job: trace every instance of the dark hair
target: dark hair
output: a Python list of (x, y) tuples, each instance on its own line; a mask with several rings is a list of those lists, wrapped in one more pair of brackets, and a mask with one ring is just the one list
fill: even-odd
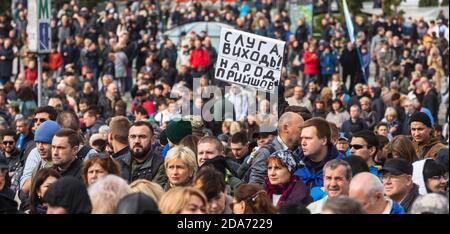
[(362, 214), (364, 213), (362, 209), (361, 204), (354, 200), (348, 197), (344, 196), (338, 196), (336, 197), (328, 198), (324, 205), (322, 210), (329, 210), (334, 214)]
[(1, 139), (4, 140), (2, 139), (6, 136), (12, 136), (15, 141), (17, 140), (17, 136), (16, 132), (10, 129), (6, 130), (5, 129), (2, 133), (1, 131)]
[(444, 174), (447, 172), (445, 167), (441, 164), (436, 161), (437, 160), (431, 159), (426, 159), (423, 169), (423, 177), (425, 181), (430, 178), (434, 176), (439, 176)]
[(280, 214), (311, 214), (309, 209), (307, 209), (307, 207), (300, 203), (289, 203), (285, 204), (282, 204), (279, 209), (278, 212)]
[(42, 202), (42, 198), (39, 198), (37, 194), (39, 190), (40, 187), (48, 177), (54, 177), (58, 179), (62, 176), (54, 169), (52, 168), (43, 168), (39, 170), (38, 170), (36, 174), (33, 178), (30, 193), (30, 212), (31, 214), (35, 214), (37, 213), (36, 206), (40, 203), (38, 202)]
[(309, 127), (315, 127), (316, 129), (317, 137), (320, 138), (326, 138), (328, 144), (331, 144), (331, 130), (329, 124), (325, 119), (318, 117), (314, 117), (304, 122), (302, 129)]
[(381, 122), (377, 124), (375, 128), (375, 129), (379, 130), (377, 129), (381, 126), (386, 126), (387, 127), (388, 126), (386, 122)]
[(78, 104), (80, 105), (80, 104), (84, 103), (88, 105), (88, 107), (90, 103), (88, 99), (86, 98), (81, 98)]
[(62, 128), (56, 132), (55, 135), (55, 136), (60, 137), (67, 137), (68, 139), (68, 141), (72, 148), (79, 145), (80, 144), (79, 137), (78, 133), (72, 129), (68, 128)]
[(271, 200), (261, 185), (255, 184), (242, 184), (235, 190), (234, 197), (237, 202), (245, 201), (246, 204), (244, 214), (275, 214), (277, 209), (273, 204)]
[(231, 143), (235, 144), (242, 143), (240, 144), (244, 145), (248, 144), (248, 140), (247, 133), (246, 133), (242, 131), (240, 132), (238, 132), (232, 135), (231, 139)]
[(201, 138), (195, 135), (188, 135), (183, 138), (182, 139), (179, 143), (179, 145), (181, 145), (185, 146), (189, 148), (195, 153), (195, 154), (197, 158), (197, 152), (198, 143), (200, 139)]
[(343, 160), (347, 162), (350, 166), (352, 170), (352, 175), (353, 177), (359, 173), (364, 172), (369, 172), (369, 168), (367, 164), (368, 163), (364, 161), (364, 159), (359, 156), (354, 155), (350, 155), (352, 156), (346, 157)]
[(90, 109), (86, 111), (85, 114), (87, 114), (91, 117), (95, 117), (97, 120), (97, 114), (95, 110), (94, 109)]
[(49, 119), (55, 121), (58, 115), (58, 113), (56, 109), (54, 107), (50, 106), (40, 106), (42, 107), (38, 107), (34, 112), (35, 115), (39, 113), (48, 113), (49, 115)]
[(120, 166), (119, 162), (108, 155), (104, 153), (96, 153), (91, 155), (91, 156), (88, 160), (83, 163), (82, 172), (82, 178), (84, 183), (88, 186), (87, 175), (87, 173), (90, 167), (97, 163), (98, 164), (109, 174), (113, 174), (119, 176), (120, 176)]
[(223, 174), (219, 172), (212, 166), (207, 166), (201, 168), (196, 175), (194, 179), (193, 187), (195, 187), (203, 191), (209, 201), (210, 200), (215, 198), (222, 192), (226, 193), (226, 185), (225, 180)]
[(154, 130), (151, 124), (149, 123), (151, 122), (145, 121), (138, 121), (134, 123), (133, 123), (130, 128), (132, 127), (136, 127), (145, 126), (149, 129), (151, 137), (154, 133)]
[(56, 119), (56, 122), (63, 128), (69, 128), (75, 131), (79, 131), (80, 129), (80, 124), (79, 119), (75, 112), (73, 111), (66, 110), (59, 113)]
[(312, 118), (312, 114), (311, 113), (307, 108), (298, 106), (287, 106), (284, 111), (284, 113), (289, 112), (293, 112), (298, 114), (302, 117), (304, 121), (308, 120)]
[(377, 136), (371, 131), (367, 130), (362, 130), (364, 131), (360, 131), (353, 134), (352, 138), (363, 138), (366, 143), (367, 141), (368, 147), (368, 148), (373, 147), (377, 147), (375, 148), (379, 149), (379, 141)]
[(94, 146), (98, 148), (99, 152), (104, 152), (106, 149), (107, 144), (108, 146), (108, 141), (104, 139), (97, 139), (92, 142), (92, 146)]
[(148, 112), (147, 111), (143, 106), (139, 105), (140, 106), (135, 107), (133, 111), (133, 112), (138, 113), (145, 116), (148, 116)]
[(131, 126), (130, 122), (126, 117), (122, 116), (117, 116), (112, 118), (109, 124), (110, 130), (111, 136), (112, 134), (113, 139), (123, 144), (128, 144), (128, 133)]

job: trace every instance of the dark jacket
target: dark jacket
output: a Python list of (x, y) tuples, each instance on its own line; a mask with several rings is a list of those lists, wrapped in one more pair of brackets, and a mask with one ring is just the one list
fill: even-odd
[(14, 57), (14, 53), (11, 46), (8, 48), (4, 48), (4, 46), (0, 46), (0, 57), (5, 56), (5, 60), (0, 60), (0, 77), (8, 77), (8, 78), (12, 76), (13, 61)]
[(127, 146), (117, 152), (113, 154), (112, 155), (113, 158), (118, 159), (120, 157), (131, 157), (130, 150), (129, 151), (129, 146)]
[(430, 110), (431, 113), (435, 121), (436, 119), (437, 121), (439, 107), (438, 98), (435, 89), (431, 89), (431, 90), (427, 92), (424, 96), (422, 104), (422, 106)]
[(75, 177), (81, 181), (82, 179), (81, 174), (81, 170), (83, 162), (81, 159), (75, 159), (65, 171), (62, 171), (58, 169), (58, 166), (54, 165), (53, 168), (57, 170), (60, 174), (62, 177), (69, 176)]
[(304, 156), (303, 152), (300, 148), (296, 150), (295, 154), (296, 152), (300, 156), (301, 160), (301, 167), (295, 171), (294, 175), (300, 177), (306, 185), (309, 190), (314, 187), (323, 187), (323, 168), (326, 163), (331, 160), (336, 159), (342, 159), (343, 157), (341, 153), (337, 149), (335, 146), (330, 144), (328, 147), (328, 154), (325, 159), (318, 163), (312, 162), (309, 158)]
[(367, 130), (368, 128), (367, 124), (363, 119), (359, 118), (355, 121), (354, 123), (352, 119), (350, 119), (344, 122), (343, 123), (341, 127), (341, 132), (344, 132), (348, 138), (350, 135), (350, 133), (355, 133), (363, 130)]
[(374, 96), (371, 104), (371, 108), (376, 114), (376, 121), (378, 122), (382, 120), (384, 118), (385, 104), (380, 96), (381, 96), (381, 88), (379, 87), (374, 87), (375, 91), (375, 95)]
[[(102, 114), (103, 119), (107, 119), (114, 116), (114, 108), (113, 108), (111, 100), (104, 95), (101, 95), (98, 102), (97, 106), (100, 110), (101, 116)], [(116, 96), (115, 101), (118, 101), (120, 98)]]
[(419, 188), (417, 184), (413, 184), (413, 188), (412, 189), (408, 194), (401, 202), (400, 204), (404, 209), (406, 213), (409, 213), (409, 211), (412, 206), (412, 205), (416, 199), (420, 196), (419, 192)]
[(146, 179), (152, 181), (155, 176), (163, 165), (164, 160), (161, 155), (158, 149), (152, 147), (149, 151), (147, 160), (136, 170), (132, 172), (132, 165), (133, 161), (131, 154), (125, 154), (117, 158), (121, 167), (121, 177), (126, 180), (130, 183), (138, 179)]
[(256, 183), (262, 185), (264, 185), (264, 181), (267, 176), (267, 168), (266, 161), (270, 154), (278, 150), (282, 150), (283, 149), (283, 145), (278, 139), (278, 137), (275, 137), (272, 141), (267, 144), (266, 146), (262, 147), (255, 152), (255, 154), (253, 162), (250, 168), (250, 171), (249, 180), (244, 182), (252, 183)]

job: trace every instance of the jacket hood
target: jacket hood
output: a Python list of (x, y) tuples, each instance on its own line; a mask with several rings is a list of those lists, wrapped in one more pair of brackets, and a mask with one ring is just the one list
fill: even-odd
[(423, 171), (426, 160), (433, 160), (431, 159), (422, 159), (424, 160), (420, 160), (413, 163), (413, 174), (412, 176), (413, 182), (419, 186), (419, 193), (420, 195), (424, 195), (427, 194), (427, 190), (425, 184), (424, 178), (423, 175)]

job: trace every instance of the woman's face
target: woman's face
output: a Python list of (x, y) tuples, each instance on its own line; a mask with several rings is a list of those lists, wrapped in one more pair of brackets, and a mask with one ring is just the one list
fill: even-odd
[(426, 185), (427, 189), (434, 193), (439, 192), (446, 192), (446, 187), (449, 181), (448, 178), (448, 173), (445, 174), (440, 176), (435, 176), (430, 178), (426, 180)]
[(206, 214), (206, 205), (200, 197), (196, 195), (191, 195), (188, 202), (187, 206), (182, 209), (179, 214)]
[(49, 176), (41, 185), (38, 190), (37, 195), (42, 198), (45, 194), (45, 193), (49, 186), (57, 180), (58, 179), (52, 176)]
[(109, 174), (108, 173), (99, 163), (94, 163), (94, 164), (90, 166), (87, 172), (86, 178), (89, 186), (93, 184), (96, 180), (105, 176)]
[(172, 186), (178, 186), (182, 185), (187, 182), (190, 176), (192, 176), (192, 172), (188, 167), (186, 163), (182, 160), (178, 159), (177, 160), (173, 160), (168, 163), (166, 170), (166, 174), (168, 178), (169, 182)]
[(281, 185), (286, 184), (290, 181), (291, 175), (287, 168), (277, 163), (269, 163), (268, 168), (267, 166), (268, 176), (269, 180), (272, 185)]
[(394, 120), (395, 116), (393, 115), (387, 115), (386, 118), (387, 121), (390, 122)]
[(338, 102), (334, 102), (333, 104), (332, 102), (332, 106), (333, 110), (337, 111), (338, 109), (339, 111), (340, 105)]

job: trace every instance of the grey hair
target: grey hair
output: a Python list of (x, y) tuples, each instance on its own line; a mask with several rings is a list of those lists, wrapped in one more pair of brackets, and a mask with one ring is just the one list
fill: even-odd
[(116, 208), (119, 202), (122, 198), (128, 194), (132, 193), (131, 189), (125, 180), (118, 176), (111, 174), (99, 179), (93, 184), (88, 188), (88, 192), (92, 205), (92, 214), (111, 214), (115, 213)]
[(323, 170), (324, 171), (328, 169), (333, 170), (337, 169), (339, 166), (343, 166), (345, 169), (345, 176), (347, 180), (351, 180), (352, 176), (352, 169), (348, 162), (345, 161), (341, 159), (334, 159), (330, 161), (329, 161), (324, 165)]

